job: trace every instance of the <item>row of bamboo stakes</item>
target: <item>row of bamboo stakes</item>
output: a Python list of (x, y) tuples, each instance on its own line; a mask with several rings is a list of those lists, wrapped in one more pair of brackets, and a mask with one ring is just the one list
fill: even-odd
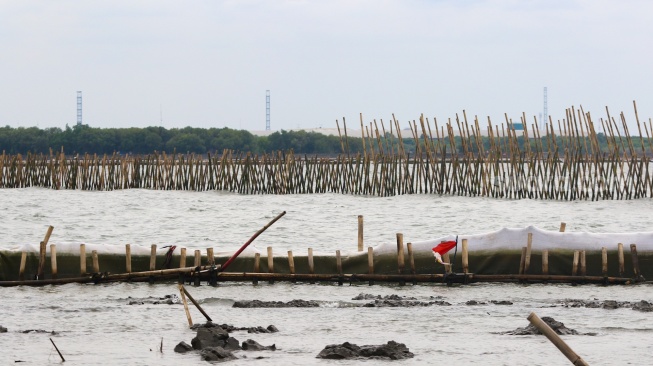
[[(337, 282), (340, 286), (345, 281), (368, 281), (371, 286), (375, 281), (398, 282), (403, 286), (408, 280), (414, 284), (418, 282), (445, 282), (449, 284), (456, 282), (468, 283), (474, 282), (512, 281), (517, 280), (522, 282), (543, 281), (584, 283), (629, 283), (632, 279), (636, 282), (643, 280), (639, 266), (636, 244), (630, 244), (634, 278), (624, 278), (624, 252), (622, 243), (618, 243), (619, 278), (608, 277), (608, 264), (607, 247), (602, 247), (602, 276), (587, 276), (585, 251), (574, 251), (572, 275), (549, 275), (548, 264), (548, 250), (542, 250), (542, 271), (540, 275), (528, 274), (531, 260), (532, 233), (528, 233), (526, 245), (522, 249), (518, 275), (483, 275), (470, 273), (469, 260), (468, 239), (462, 239), (461, 248), (462, 273), (452, 273), (452, 266), (445, 266), (445, 274), (417, 274), (412, 243), (407, 243), (405, 252), (403, 233), (396, 233), (396, 241), (397, 275), (374, 274), (374, 247), (367, 247), (368, 274), (343, 274), (341, 250), (335, 252), (336, 266), (334, 274), (316, 274), (312, 247), (307, 250), (308, 274), (296, 274), (292, 249), (287, 252), (288, 273), (275, 273), (273, 247), (267, 247), (267, 265), (268, 273), (261, 273), (261, 254), (257, 252), (254, 256), (254, 265), (251, 273), (236, 273), (218, 272), (221, 266), (216, 263), (213, 248), (206, 248), (206, 260), (203, 265), (201, 249), (194, 250), (193, 266), (188, 266), (186, 248), (180, 248), (179, 269), (156, 269), (157, 244), (151, 245), (149, 271), (132, 272), (131, 245), (125, 244), (125, 274), (109, 274), (100, 272), (98, 254), (96, 250), (91, 251), (92, 273), (88, 272), (87, 263), (86, 244), (80, 244), (80, 277), (83, 281), (70, 280), (70, 282), (85, 282), (153, 280), (158, 277), (165, 279), (189, 274), (197, 287), (202, 277), (208, 277), (208, 282), (213, 285), (217, 284), (218, 279), (236, 281), (251, 280), (256, 285), (261, 278), (272, 283), (276, 280), (305, 281), (312, 283), (319, 281)], [(51, 272), (52, 281), (44, 281), (44, 269), (46, 261), (46, 247), (54, 227), (50, 226), (40, 246), (38, 270), (36, 278), (42, 284), (67, 282), (58, 280), (56, 245), (50, 245)], [(19, 271), (19, 281), (5, 281), (8, 285), (25, 284), (25, 270), (27, 253), (23, 251)], [(363, 252), (363, 218), (361, 214), (358, 218), (358, 251)], [(445, 253), (443, 259), (445, 263), (451, 263), (449, 253)], [(564, 231), (566, 224), (561, 222), (560, 231)], [(409, 270), (407, 271), (405, 253), (408, 257)]]
[[(219, 155), (172, 154), (158, 153), (142, 156), (112, 154), (102, 156), (86, 154), (69, 157), (62, 152), (46, 154), (8, 155), (3, 152), (0, 158), (0, 188), (44, 187), (56, 189), (107, 190), (138, 188), (161, 190), (221, 190), (246, 194), (286, 194), (335, 193), (382, 196), (405, 194), (440, 194), (493, 197), (514, 199), (523, 198), (562, 200), (636, 199), (653, 196), (653, 169), (649, 169), (653, 155), (652, 122), (641, 124), (634, 104), (639, 135), (631, 134), (623, 112), (617, 120), (606, 110), (608, 117), (595, 124), (589, 112), (572, 108), (566, 110), (566, 118), (555, 125), (550, 117), (543, 130), (538, 129), (538, 120), (529, 125), (524, 114), (520, 120), (523, 130), (516, 130), (511, 118), (496, 126), (488, 119), (487, 128), (482, 132), (478, 117), (469, 122), (465, 112), (441, 126), (435, 118), (432, 122), (422, 116), (419, 121), (408, 122), (415, 151), (409, 151), (398, 121), (393, 117), (387, 130), (383, 121), (374, 121), (365, 126), (361, 114), (362, 152), (351, 152), (346, 123), (343, 118), (343, 133), (337, 120), (341, 141), (342, 153), (332, 158), (296, 154), (292, 151), (258, 154), (225, 150)], [(597, 133), (598, 125), (604, 133)]]

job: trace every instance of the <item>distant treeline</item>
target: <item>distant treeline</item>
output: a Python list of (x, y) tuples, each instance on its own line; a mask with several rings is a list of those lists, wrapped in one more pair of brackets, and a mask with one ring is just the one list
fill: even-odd
[[(330, 136), (314, 132), (281, 130), (266, 136), (256, 136), (247, 131), (227, 128), (194, 128), (190, 127), (167, 129), (163, 127), (131, 128), (96, 128), (85, 125), (76, 125), (72, 127), (40, 129), (36, 127), (24, 128), (0, 127), (0, 153), (13, 154), (39, 153), (47, 154), (51, 151), (59, 151), (63, 148), (66, 154), (149, 154), (154, 152), (210, 154), (220, 154), (225, 150), (262, 154), (277, 151), (292, 151), (296, 154), (321, 155), (335, 155), (343, 153), (357, 154), (365, 150), (389, 153), (394, 146), (401, 147), (402, 151), (410, 155), (415, 155), (417, 143), (423, 152), (426, 140), (423, 133), (418, 132), (417, 128), (405, 131), (401, 143), (392, 133), (364, 139), (349, 137)], [(464, 138), (454, 134), (442, 135), (436, 144), (446, 149), (446, 153), (464, 154), (468, 152), (477, 153), (481, 149), (487, 151), (494, 144), (506, 144), (511, 138), (519, 149), (529, 148), (534, 150), (555, 151), (561, 152), (569, 146), (570, 139), (574, 140), (580, 153), (591, 153), (588, 144), (594, 143), (594, 152), (623, 151), (627, 148), (638, 149), (651, 144), (648, 138), (627, 139), (626, 147), (621, 137), (607, 136), (602, 133), (594, 134), (592, 138), (575, 136), (544, 136), (540, 139), (529, 139), (527, 144), (520, 130), (511, 135), (491, 138), (463, 134)]]
[[(155, 151), (171, 153), (175, 151), (179, 153), (221, 153), (226, 149), (245, 152), (260, 153), (292, 150), (300, 154), (337, 154), (342, 152), (341, 139), (337, 136), (329, 136), (319, 133), (300, 131), (285, 131), (275, 132), (267, 136), (256, 136), (247, 131), (227, 128), (195, 128), (189, 127), (168, 129), (161, 127), (133, 128), (96, 128), (85, 125), (76, 125), (72, 127), (40, 129), (36, 127), (24, 128), (0, 127), (0, 154), (4, 151), (8, 154), (49, 153), (50, 149), (57, 152), (63, 147), (66, 153), (113, 154), (114, 152), (124, 154), (149, 154)], [(361, 139), (349, 138), (349, 148), (351, 152), (362, 151)]]

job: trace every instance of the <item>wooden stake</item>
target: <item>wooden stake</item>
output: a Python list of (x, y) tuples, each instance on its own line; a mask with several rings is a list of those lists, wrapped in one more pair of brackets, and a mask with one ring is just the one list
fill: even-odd
[(640, 268), (639, 266), (638, 255), (637, 251), (636, 244), (630, 244), (631, 256), (631, 260), (632, 260), (634, 279), (639, 280), (641, 276)]
[(561, 222), (560, 224), (560, 228), (559, 231), (561, 232), (565, 232), (566, 227), (566, 223), (565, 222)]
[(56, 251), (56, 247), (55, 243), (50, 245), (51, 259), (51, 274), (53, 279), (55, 279), (58, 277), (57, 260)]
[(85, 248), (85, 244), (80, 244), (80, 275), (83, 276), (87, 273), (86, 256)]
[(451, 263), (449, 254), (447, 251), (442, 257), (444, 263), (450, 263), (452, 264), (448, 266), (444, 266), (445, 268), (445, 273), (449, 274), (452, 273), (452, 269), (453, 263)]
[(580, 366), (587, 366), (588, 364), (567, 345), (551, 328), (534, 313), (532, 312), (527, 318), (532, 325), (534, 326), (550, 340), (572, 363), (573, 365)]
[(126, 273), (131, 273), (132, 271), (131, 251), (130, 244), (126, 244), (125, 246), (126, 254)]
[(39, 262), (38, 266), (37, 277), (35, 277), (39, 280), (42, 280), (44, 276), (44, 271), (46, 256), (46, 243), (43, 241), (40, 242), (39, 257)]
[(214, 249), (212, 248), (207, 248), (207, 265), (211, 266), (215, 265)]
[(289, 270), (290, 274), (295, 274), (295, 268), (293, 255), (292, 251), (288, 251), (288, 258)]
[(98, 274), (96, 273), (100, 273), (99, 261), (98, 257), (97, 250), (93, 250), (92, 253), (92, 259), (93, 273)]
[(193, 324), (189, 310), (185, 294), (183, 290), (183, 286), (182, 284), (178, 284), (178, 286), (184, 307), (187, 318), (189, 324), (189, 328), (193, 326)]
[(273, 248), (270, 246), (268, 246), (267, 249), (267, 256), (268, 272), (270, 273), (274, 273), (274, 265)]
[(342, 277), (341, 277), (343, 273), (342, 269), (341, 254), (340, 250), (337, 250), (336, 253), (336, 267), (338, 275), (339, 275), (338, 284), (341, 285), (343, 284)]
[[(260, 273), (260, 253), (256, 252), (258, 253), (255, 253), (254, 262), (254, 268), (253, 272), (256, 273)], [(253, 284), (256, 285), (258, 284), (258, 280), (254, 279), (256, 280), (253, 280)]]
[(576, 276), (577, 274), (578, 267), (580, 254), (578, 250), (577, 250), (575, 251), (574, 251), (572, 267), (572, 276)]
[[(268, 273), (274, 273), (274, 263), (273, 250), (271, 246), (268, 246), (267, 249), (267, 255)], [(269, 283), (272, 284), (275, 282), (271, 280)]]
[(532, 240), (533, 234), (530, 232), (528, 233), (527, 242), (524, 265), (524, 272), (522, 273), (527, 273), (529, 269), (530, 265), (531, 258), (532, 244)]
[(364, 240), (363, 233), (364, 235), (363, 228), (363, 215), (358, 215), (358, 251), (363, 251), (364, 247)]
[[(373, 247), (368, 247), (368, 274), (373, 275), (374, 273), (374, 252)], [(373, 282), (371, 279), (369, 282), (370, 287), (372, 284), (373, 286)]]
[(463, 273), (465, 274), (469, 273), (468, 251), (468, 243), (467, 239), (462, 239), (462, 263)]
[(180, 263), (179, 268), (183, 268), (186, 267), (187, 259), (186, 261), (187, 254), (187, 250), (185, 247), (180, 249)]
[(24, 276), (26, 264), (27, 253), (24, 250), (21, 255), (21, 260), (19, 270), (19, 279), (20, 281), (24, 281)]
[[(197, 268), (201, 266), (201, 251), (199, 250), (195, 250), (194, 253), (194, 267)], [(193, 285), (195, 286), (199, 286), (200, 284), (200, 278), (199, 271), (197, 271), (194, 277), (194, 281)]]
[(201, 266), (201, 251), (199, 250), (195, 250), (194, 253), (194, 267), (198, 267)]
[(602, 247), (602, 272), (603, 276), (608, 276), (608, 260), (607, 251), (606, 247)]
[[(308, 259), (307, 257), (309, 269), (309, 274), (313, 274), (315, 273), (314, 264), (313, 254), (313, 250), (312, 248), (308, 248)], [(309, 283), (313, 284), (314, 282), (312, 281)]]
[(156, 254), (157, 246), (156, 244), (152, 244), (151, 247), (151, 252), (150, 261), (149, 270), (152, 271), (156, 269)]
[(403, 242), (403, 234), (401, 233), (397, 233), (396, 236), (397, 253), (398, 271), (399, 274), (403, 274), (405, 265), (404, 257)]
[(586, 251), (584, 250), (583, 249), (580, 253), (580, 270), (581, 276), (586, 276)]
[(549, 274), (548, 267), (548, 250), (543, 250), (542, 253), (542, 273), (543, 275), (547, 275)]
[(519, 271), (519, 275), (523, 275), (524, 274), (525, 266), (525, 262), (527, 250), (527, 247), (522, 247), (522, 250), (520, 260)]
[(622, 243), (618, 243), (618, 255), (619, 269), (619, 273), (621, 277), (623, 277), (625, 272), (624, 259), (624, 254), (623, 245)]

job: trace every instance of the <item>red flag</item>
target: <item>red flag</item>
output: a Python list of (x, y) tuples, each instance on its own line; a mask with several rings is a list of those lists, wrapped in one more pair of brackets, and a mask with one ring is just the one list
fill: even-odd
[(442, 255), (446, 253), (453, 248), (456, 247), (457, 242), (455, 241), (445, 241), (447, 242), (442, 242), (436, 246), (432, 248), (436, 261), (446, 266), (450, 266), (451, 264), (450, 263), (446, 263), (442, 261)]
[(433, 252), (438, 254), (443, 255), (453, 248), (456, 247), (456, 241), (445, 241), (447, 242), (442, 242), (436, 246), (432, 248)]

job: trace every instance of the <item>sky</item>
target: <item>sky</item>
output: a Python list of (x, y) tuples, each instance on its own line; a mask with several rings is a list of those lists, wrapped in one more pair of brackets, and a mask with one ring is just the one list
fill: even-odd
[(548, 114), (556, 121), (565, 118), (565, 109), (581, 107), (596, 120), (607, 117), (606, 106), (617, 119), (622, 111), (631, 126), (635, 126), (633, 101), (637, 102), (639, 118), (644, 122), (653, 116), (653, 2), (645, 0), (432, 0), (258, 0), (224, 1), (120, 0), (106, 1), (84, 0), (0, 0), (0, 126), (47, 128), (73, 126), (77, 119), (76, 91), (83, 92), (83, 123), (93, 127), (114, 128), (161, 126), (166, 128), (201, 127), (265, 130), (266, 117), (266, 90), (270, 90), (271, 130), (330, 127), (345, 118), (350, 129), (359, 128), (361, 113), (364, 123), (392, 120), (393, 113), (402, 125), (423, 115), (431, 121), (445, 122), (465, 112), (469, 118), (500, 125), (506, 116), (517, 121), (524, 113), (530, 123), (543, 112), (543, 87), (548, 90)]

